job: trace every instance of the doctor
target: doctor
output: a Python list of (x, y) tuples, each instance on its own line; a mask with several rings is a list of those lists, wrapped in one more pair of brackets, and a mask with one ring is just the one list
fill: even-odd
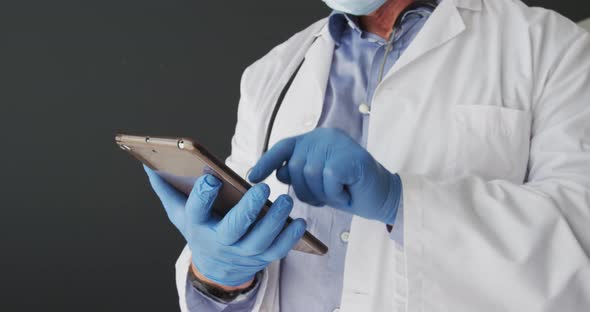
[[(590, 309), (590, 35), (559, 14), (511, 0), (444, 0), (437, 2), (414, 2), (410, 0), (324, 0), (335, 12), (289, 39), (247, 69), (242, 80), (238, 119), (228, 166), (257, 184), (223, 220), (212, 216), (209, 209), (221, 184), (211, 176), (200, 177), (188, 199), (147, 169), (149, 177), (171, 220), (189, 243), (175, 265), (181, 311), (586, 311)], [(322, 257), (289, 251), (307, 228), (330, 247), (329, 253)], [(260, 222), (254, 220), (267, 197), (276, 202)], [(280, 231), (288, 214), (299, 218)]]

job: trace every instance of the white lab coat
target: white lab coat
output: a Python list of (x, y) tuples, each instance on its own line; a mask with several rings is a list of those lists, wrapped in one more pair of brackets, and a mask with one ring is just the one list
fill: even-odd
[[(391, 172), (400, 172), (404, 189), (404, 243), (402, 247), (391, 240), (382, 223), (353, 217), (346, 259), (341, 311), (590, 311), (590, 36), (572, 22), (551, 11), (527, 7), (518, 0), (443, 0), (412, 43), (376, 90), (371, 110), (367, 150)], [(316, 126), (321, 113), (334, 45), (323, 20), (294, 36), (248, 68), (243, 77), (237, 125), (228, 164), (242, 176), (260, 157), (270, 115), (281, 90), (302, 58), (306, 59), (277, 116), (271, 142), (310, 131)], [(279, 263), (273, 263), (267, 270), (258, 295), (255, 311), (279, 311)], [(186, 312), (185, 289), (191, 251), (185, 250), (177, 263), (177, 280), (181, 307)], [(288, 190), (273, 177), (268, 179), (274, 197)]]

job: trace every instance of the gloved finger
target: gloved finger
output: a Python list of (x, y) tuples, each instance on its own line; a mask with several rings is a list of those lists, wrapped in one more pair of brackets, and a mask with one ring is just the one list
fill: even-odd
[(320, 203), (318, 199), (314, 196), (309, 187), (304, 176), (305, 158), (301, 157), (293, 158), (288, 163), (289, 170), (289, 174), (291, 178), (291, 185), (293, 188), (298, 199), (308, 204), (313, 205), (319, 205)]
[(366, 155), (339, 155), (333, 158), (325, 164), (324, 171), (329, 172), (340, 184), (349, 185), (354, 184), (360, 180), (363, 171), (363, 167), (370, 161), (374, 161), (368, 152)]
[(317, 202), (315, 203), (319, 205), (324, 205), (326, 197), (325, 195), (323, 177), (323, 169), (324, 165), (322, 161), (319, 161), (317, 157), (308, 157), (308, 158), (304, 167), (303, 172), (306, 183), (313, 196)]
[(210, 218), (211, 212), (211, 208), (213, 204), (221, 186), (221, 182), (209, 173), (198, 178), (193, 187), (186, 203), (186, 213), (187, 219), (190, 224), (201, 224), (205, 222)]
[(326, 166), (323, 171), (323, 177), (324, 189), (326, 198), (326, 202), (330, 205), (336, 208), (345, 208), (350, 206), (351, 200), (351, 196), (346, 187), (341, 181), (335, 174), (332, 168)]
[(276, 239), (270, 247), (263, 253), (259, 257), (265, 261), (270, 262), (281, 259), (287, 256), (289, 252), (299, 241), (303, 236), (305, 232), (307, 226), (306, 222), (302, 219), (296, 219), (287, 226)]
[(281, 195), (274, 203), (263, 218), (259, 221), (256, 224), (243, 240), (238, 243), (239, 250), (242, 250), (243, 254), (248, 256), (257, 255), (267, 250), (272, 243), (282, 230), (289, 215), (293, 207), (293, 200), (287, 195)]
[(219, 236), (219, 243), (226, 245), (232, 245), (241, 239), (255, 221), (263, 208), (270, 194), (270, 188), (265, 184), (261, 183), (253, 186), (242, 198), (237, 205), (230, 210), (216, 226), (216, 230)]
[(285, 161), (289, 161), (294, 151), (296, 143), (296, 138), (288, 138), (278, 142), (257, 161), (256, 165), (251, 169), (248, 179), (254, 183), (258, 183), (262, 181), (271, 174), (274, 170), (282, 167)]
[(144, 169), (148, 176), (151, 185), (154, 191), (159, 198), (170, 220), (180, 232), (184, 234), (185, 214), (186, 196), (168, 183), (150, 168), (144, 165)]
[(277, 169), (276, 176), (279, 181), (285, 184), (291, 184), (291, 179), (289, 173), (288, 163), (287, 163), (281, 167), (282, 168)]

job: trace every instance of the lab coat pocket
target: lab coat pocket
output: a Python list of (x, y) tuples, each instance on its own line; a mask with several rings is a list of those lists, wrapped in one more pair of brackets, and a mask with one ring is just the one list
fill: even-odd
[(529, 154), (531, 127), (531, 116), (529, 112), (497, 106), (485, 105), (455, 105), (452, 110), (451, 127), (454, 176), (478, 176), (489, 180), (500, 179), (512, 181), (516, 183), (522, 183), (525, 179)]

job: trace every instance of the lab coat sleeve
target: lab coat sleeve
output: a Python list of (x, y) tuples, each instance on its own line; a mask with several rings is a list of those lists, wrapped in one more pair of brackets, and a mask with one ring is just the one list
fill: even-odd
[[(442, 181), (419, 175), (402, 174), (404, 203), (404, 244), (407, 268), (408, 311), (581, 311), (590, 307), (590, 42), (588, 35), (575, 31), (564, 32), (559, 35), (567, 39), (539, 45), (537, 71), (536, 101), (532, 103), (533, 123), (526, 183), (517, 183), (501, 180), (488, 181), (476, 176), (471, 176)], [(559, 49), (551, 58), (542, 55)]]

